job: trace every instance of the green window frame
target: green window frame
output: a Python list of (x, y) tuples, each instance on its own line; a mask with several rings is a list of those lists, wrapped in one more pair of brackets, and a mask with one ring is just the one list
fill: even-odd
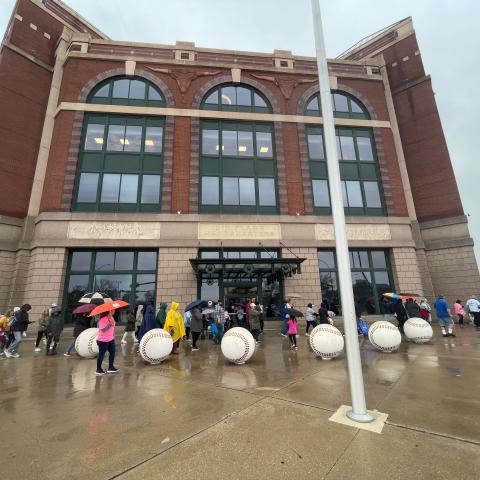
[(97, 212), (160, 212), (161, 200), (163, 167), (164, 119), (160, 117), (143, 117), (102, 114), (90, 114), (85, 117), (81, 144), (79, 166), (75, 185), (72, 209), (76, 211)]
[(264, 123), (220, 121), (206, 120), (201, 123), (200, 136), (200, 174), (199, 207), (200, 213), (263, 214), (278, 214), (278, 193), (277, 189), (274, 132), (273, 125)]
[[(362, 313), (373, 314), (380, 314), (382, 294), (394, 290), (394, 285), (390, 260), (389, 251), (377, 249), (349, 249), (350, 263), (354, 295), (358, 302)], [(317, 252), (322, 298), (326, 299), (338, 309), (340, 305), (338, 270), (335, 250), (329, 249), (319, 249)]]
[(241, 112), (272, 113), (272, 109), (270, 104), (266, 97), (259, 91), (245, 84), (240, 84), (226, 83), (215, 87), (208, 92), (204, 97), (201, 103), (201, 109), (208, 110)]
[[(336, 128), (337, 150), (338, 154), (343, 193), (345, 215), (362, 216), (385, 216), (385, 210), (383, 194), (373, 134), (371, 129), (361, 128)], [(318, 215), (331, 215), (330, 198), (328, 183), (328, 175), (324, 144), (323, 131), (322, 127), (307, 127), (306, 131), (308, 152), (314, 205), (313, 206), (314, 213)]]
[[(63, 305), (63, 311), (66, 322), (72, 322), (72, 310), (78, 306), (78, 300), (87, 292), (100, 291), (109, 295), (114, 299), (121, 299), (127, 301), (133, 309), (140, 304), (145, 306), (149, 304), (155, 306), (158, 262), (158, 251), (150, 249), (104, 249), (100, 250), (88, 249), (74, 249), (69, 251), (64, 288)], [(126, 320), (127, 309), (121, 309), (119, 318), (122, 324)]]
[[(345, 92), (338, 90), (334, 90), (332, 93), (332, 105), (334, 117), (338, 118), (361, 119), (370, 119), (370, 116), (365, 106), (357, 99), (353, 96)], [(319, 93), (315, 93), (308, 101), (305, 108), (305, 115), (312, 116), (321, 116), (322, 111)]]
[(87, 103), (114, 105), (142, 106), (159, 107), (166, 107), (165, 99), (161, 91), (152, 83), (140, 77), (133, 77), (119, 76), (110, 78), (100, 83), (92, 90), (87, 99)]

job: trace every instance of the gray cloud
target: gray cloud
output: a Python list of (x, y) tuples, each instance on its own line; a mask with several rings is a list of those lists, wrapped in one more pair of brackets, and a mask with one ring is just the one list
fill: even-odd
[[(475, 116), (479, 103), (475, 87), (480, 83), (480, 65), (478, 61), (480, 38), (477, 34), (480, 15), (480, 4), (473, 0), (425, 0), (414, 2), (410, 0), (392, 0), (386, 3), (375, 0), (342, 0), (324, 1), (322, 13), (329, 56), (334, 57), (365, 36), (408, 16), (412, 15), (426, 71), (431, 74), (438, 105), (465, 211), (470, 214), (470, 230), (477, 242), (476, 253), (480, 259), (480, 215), (477, 207), (480, 202), (479, 176), (476, 169), (476, 143), (479, 135)], [(275, 49), (291, 50), (297, 55), (314, 55), (314, 47), (309, 0), (135, 0), (67, 0), (68, 4), (113, 39), (171, 44), (178, 40), (194, 41), (197, 46), (217, 48), (271, 52)], [(0, 31), (4, 31), (15, 0), (3, 0), (0, 15)]]

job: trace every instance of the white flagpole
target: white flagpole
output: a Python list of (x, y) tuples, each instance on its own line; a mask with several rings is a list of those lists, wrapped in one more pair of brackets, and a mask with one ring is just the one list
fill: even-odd
[(367, 410), (366, 405), (356, 320), (346, 229), (342, 193), (342, 189), (336, 144), (335, 130), (329, 78), (319, 0), (311, 0), (313, 17), (321, 105), (323, 120), (323, 126), (332, 212), (336, 245), (336, 252), (345, 335), (348, 370), (352, 401), (352, 410), (346, 414), (352, 420), (365, 423), (373, 421), (373, 417)]

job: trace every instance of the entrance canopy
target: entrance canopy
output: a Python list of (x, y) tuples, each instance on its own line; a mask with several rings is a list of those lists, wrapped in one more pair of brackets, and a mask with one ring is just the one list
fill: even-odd
[(244, 280), (261, 277), (266, 279), (271, 282), (278, 280), (285, 277), (292, 277), (293, 275), (301, 273), (301, 263), (306, 259), (302, 258), (267, 258), (245, 259), (232, 259), (224, 258), (208, 259), (197, 258), (189, 260), (196, 274), (197, 278), (210, 279), (220, 278), (235, 280)]

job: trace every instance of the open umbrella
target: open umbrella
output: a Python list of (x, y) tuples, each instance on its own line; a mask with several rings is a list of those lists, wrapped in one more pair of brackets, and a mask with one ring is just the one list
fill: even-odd
[(293, 317), (303, 317), (304, 315), (301, 311), (291, 308), (286, 308), (285, 311), (286, 314)]
[(89, 313), (96, 308), (96, 305), (91, 303), (90, 303), (79, 306), (72, 311), (72, 314), (76, 314)]
[(185, 312), (187, 312), (206, 303), (204, 300), (198, 299), (189, 304), (185, 309)]
[(116, 301), (111, 301), (104, 304), (98, 306), (92, 310), (89, 316), (94, 316), (107, 312), (121, 308), (130, 305), (126, 302), (121, 300), (114, 300)]
[(88, 293), (82, 296), (78, 302), (79, 303), (89, 304), (90, 303), (97, 305), (99, 305), (103, 304), (107, 302), (111, 302), (112, 300), (108, 295), (100, 292), (94, 292), (92, 293)]
[(401, 293), (387, 292), (389, 293), (384, 293), (383, 296), (390, 299), (397, 299), (395, 300), (401, 299), (416, 298), (421, 296), (415, 293)]

